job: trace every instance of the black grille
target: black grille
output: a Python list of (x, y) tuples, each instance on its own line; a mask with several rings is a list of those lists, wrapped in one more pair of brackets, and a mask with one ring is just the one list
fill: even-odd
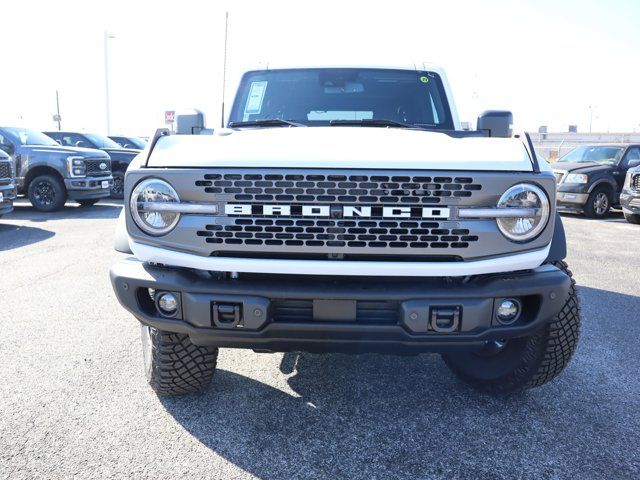
[(7, 178), (11, 178), (12, 176), (12, 170), (10, 162), (0, 162), (0, 178), (6, 179)]
[[(85, 159), (86, 171), (87, 176), (109, 176), (111, 173), (111, 159)], [(103, 164), (106, 164), (106, 168), (102, 169), (99, 166)]]
[(634, 189), (632, 190), (639, 191), (640, 193), (640, 173), (638, 174), (636, 174), (632, 177), (631, 186)]
[[(395, 301), (370, 301), (358, 300), (356, 303), (356, 322), (360, 323), (377, 324), (393, 324), (397, 323), (399, 314), (399, 304)], [(271, 306), (271, 311), (272, 321), (281, 323), (292, 322), (309, 322), (314, 321), (313, 314), (313, 300), (285, 299), (277, 299), (272, 301)]]
[(226, 201), (251, 202), (294, 202), (315, 203), (338, 202), (342, 204), (351, 203), (382, 204), (437, 204), (449, 197), (470, 197), (482, 187), (470, 177), (430, 176), (355, 175), (289, 174), (232, 173), (234, 174), (205, 174), (204, 178), (195, 182), (196, 187), (203, 188), (205, 192), (223, 196)]
[(462, 249), (469, 247), (470, 243), (478, 241), (478, 235), (471, 235), (469, 229), (459, 228), (443, 228), (439, 221), (411, 221), (368, 219), (357, 218), (353, 220), (300, 218), (277, 219), (263, 218), (229, 218), (229, 225), (206, 225), (205, 230), (198, 230), (197, 235), (205, 238), (207, 243), (246, 246), (351, 247), (384, 248), (445, 249), (449, 248)]

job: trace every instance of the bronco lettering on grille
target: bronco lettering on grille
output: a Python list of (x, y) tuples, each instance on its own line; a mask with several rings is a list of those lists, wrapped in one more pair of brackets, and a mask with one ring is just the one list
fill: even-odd
[(364, 217), (399, 218), (427, 218), (448, 219), (450, 215), (450, 208), (395, 206), (340, 206), (318, 205), (291, 205), (227, 204), (225, 210), (225, 215), (243, 215), (250, 216), (254, 215), (273, 216), (331, 217), (336, 218)]

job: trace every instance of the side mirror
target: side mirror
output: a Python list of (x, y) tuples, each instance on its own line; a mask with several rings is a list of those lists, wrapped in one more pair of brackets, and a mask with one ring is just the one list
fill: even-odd
[(205, 128), (205, 116), (202, 111), (195, 109), (191, 109), (180, 112), (176, 112), (175, 118), (176, 120), (176, 134), (189, 135), (199, 135)]
[(513, 115), (510, 111), (494, 110), (483, 111), (478, 117), (477, 122), (477, 130), (486, 131), (489, 137), (497, 137), (510, 138), (513, 133)]
[(0, 149), (9, 155), (13, 155), (13, 154), (15, 151), (13, 145), (7, 144), (0, 144)]
[(628, 168), (632, 168), (636, 167), (640, 165), (640, 159), (633, 159), (635, 160), (630, 160), (627, 165)]

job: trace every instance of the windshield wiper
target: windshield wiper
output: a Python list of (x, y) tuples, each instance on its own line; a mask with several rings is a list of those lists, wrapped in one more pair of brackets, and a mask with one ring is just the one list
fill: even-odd
[(288, 120), (280, 119), (257, 119), (259, 120), (245, 121), (239, 121), (229, 122), (228, 126), (231, 128), (242, 127), (264, 127), (277, 126), (298, 127), (307, 126), (305, 125)]
[(413, 124), (406, 123), (398, 121), (385, 119), (362, 119), (360, 120), (331, 120), (330, 123), (331, 126), (348, 126), (350, 125), (355, 126), (359, 126), (384, 127), (407, 128), (416, 129), (420, 129), (420, 127)]

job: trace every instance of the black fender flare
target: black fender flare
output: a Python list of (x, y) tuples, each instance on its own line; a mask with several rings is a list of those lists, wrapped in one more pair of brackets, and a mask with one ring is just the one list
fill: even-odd
[(549, 253), (545, 262), (546, 263), (554, 262), (562, 260), (566, 257), (567, 253), (566, 238), (564, 227), (560, 215), (556, 212), (554, 231), (550, 247)]

